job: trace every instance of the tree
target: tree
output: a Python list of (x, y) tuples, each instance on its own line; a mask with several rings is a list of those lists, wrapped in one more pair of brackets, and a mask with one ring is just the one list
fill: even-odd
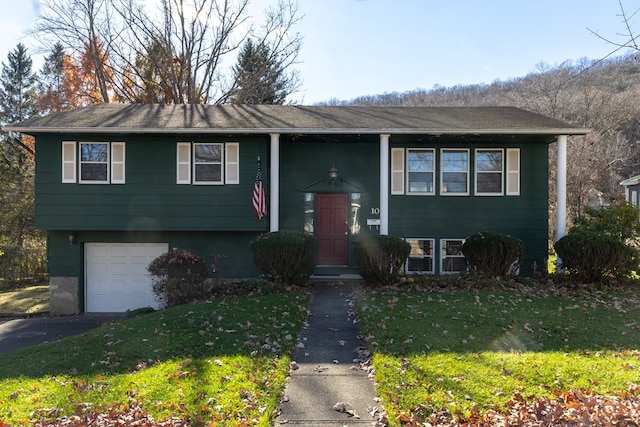
[(245, 43), (239, 55), (237, 64), (233, 67), (234, 75), (234, 86), (230, 93), (229, 99), (231, 103), (238, 104), (283, 104), (288, 94), (287, 85), (289, 81), (286, 77), (283, 69), (276, 58), (270, 55), (268, 47), (264, 45), (255, 45), (249, 38)]
[(66, 95), (64, 91), (65, 52), (62, 44), (56, 42), (49, 56), (45, 58), (43, 67), (40, 74), (39, 89), (39, 96), (37, 102), (37, 106), (40, 112), (45, 114), (64, 111), (68, 102), (66, 102)]
[(43, 0), (41, 17), (35, 30), (45, 43), (59, 42), (77, 58), (82, 52), (91, 64), (103, 103), (111, 101), (182, 103), (221, 103), (229, 101), (229, 93), (235, 86), (229, 69), (226, 65), (247, 38), (254, 38), (258, 46), (265, 46), (282, 69), (286, 70), (295, 63), (301, 44), (301, 36), (292, 33), (293, 27), (299, 20), (296, 4), (291, 0), (279, 0), (276, 6), (265, 11), (264, 20), (257, 24), (250, 15), (249, 0), (157, 0), (151, 3), (140, 0)]
[[(19, 134), (3, 134), (0, 143), (0, 240), (12, 244), (22, 246), (25, 238), (35, 233), (34, 226), (34, 143), (33, 138), (24, 137)], [(0, 124), (15, 123), (37, 115), (36, 102), (36, 76), (32, 69), (32, 62), (24, 45), (18, 44), (16, 48), (8, 54), (8, 64), (2, 63), (0, 78)]]

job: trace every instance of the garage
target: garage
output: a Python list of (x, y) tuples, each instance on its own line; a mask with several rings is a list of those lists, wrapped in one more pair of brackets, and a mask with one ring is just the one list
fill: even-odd
[(85, 312), (122, 312), (143, 307), (150, 307), (158, 308), (158, 304), (154, 297), (151, 280), (146, 269), (149, 263), (158, 256), (168, 251), (168, 243), (85, 243)]

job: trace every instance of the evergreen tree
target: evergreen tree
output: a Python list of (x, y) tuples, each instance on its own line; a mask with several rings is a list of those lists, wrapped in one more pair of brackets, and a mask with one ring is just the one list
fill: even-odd
[(19, 43), (13, 51), (8, 54), (8, 64), (2, 63), (2, 69), (0, 77), (0, 123), (4, 124), (20, 122), (37, 114), (36, 101), (36, 87), (37, 77), (32, 68), (32, 60), (27, 54), (27, 49), (23, 44)]
[(238, 58), (238, 62), (233, 68), (235, 83), (230, 95), (230, 101), (234, 104), (283, 104), (288, 94), (287, 79), (283, 67), (264, 44), (254, 44), (249, 38), (243, 46)]
[[(0, 139), (0, 243), (7, 243), (22, 246), (25, 239), (35, 234), (34, 223), (34, 138), (17, 134), (3, 134)], [(18, 44), (14, 51), (8, 54), (8, 64), (2, 63), (0, 78), (0, 124), (16, 123), (36, 115), (36, 87), (37, 79), (32, 69), (32, 62), (24, 45)]]
[(46, 57), (43, 67), (40, 74), (38, 108), (43, 113), (59, 112), (66, 109), (64, 85), (65, 73), (65, 53), (62, 44), (58, 42), (53, 47), (50, 55)]

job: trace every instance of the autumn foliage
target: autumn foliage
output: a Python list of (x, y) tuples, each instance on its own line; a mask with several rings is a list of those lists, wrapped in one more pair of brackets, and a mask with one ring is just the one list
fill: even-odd
[(178, 249), (161, 255), (152, 261), (147, 268), (153, 279), (153, 291), (157, 299), (163, 306), (171, 307), (192, 302), (202, 298), (205, 294), (205, 287), (203, 282), (207, 275), (207, 268), (203, 257), (199, 255), (182, 249)]

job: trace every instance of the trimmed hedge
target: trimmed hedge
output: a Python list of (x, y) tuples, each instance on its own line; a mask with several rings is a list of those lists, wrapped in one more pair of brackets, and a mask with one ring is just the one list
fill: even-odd
[(318, 244), (315, 238), (300, 232), (284, 230), (262, 234), (250, 243), (254, 262), (266, 278), (282, 285), (289, 286), (304, 286), (313, 272), (318, 252)]
[(612, 236), (582, 229), (574, 229), (555, 243), (554, 247), (565, 269), (579, 281), (590, 283), (601, 283), (608, 278), (621, 278), (629, 274), (635, 259), (637, 268), (636, 251)]
[(409, 243), (397, 237), (382, 235), (377, 235), (362, 240), (357, 243), (355, 247), (355, 255), (361, 275), (367, 283), (375, 285), (390, 285), (398, 283), (403, 275), (404, 265), (410, 253), (411, 248)]
[(501, 233), (489, 232), (479, 232), (467, 238), (461, 248), (461, 250), (466, 259), (470, 269), (485, 277), (494, 278), (509, 276), (516, 274), (524, 258), (524, 244), (521, 240), (513, 236)]
[(204, 258), (197, 254), (182, 249), (178, 249), (161, 255), (152, 261), (147, 268), (149, 272), (153, 277), (153, 291), (159, 303), (165, 307), (171, 307), (192, 302), (206, 297), (207, 289), (203, 282), (207, 275), (207, 267)]

